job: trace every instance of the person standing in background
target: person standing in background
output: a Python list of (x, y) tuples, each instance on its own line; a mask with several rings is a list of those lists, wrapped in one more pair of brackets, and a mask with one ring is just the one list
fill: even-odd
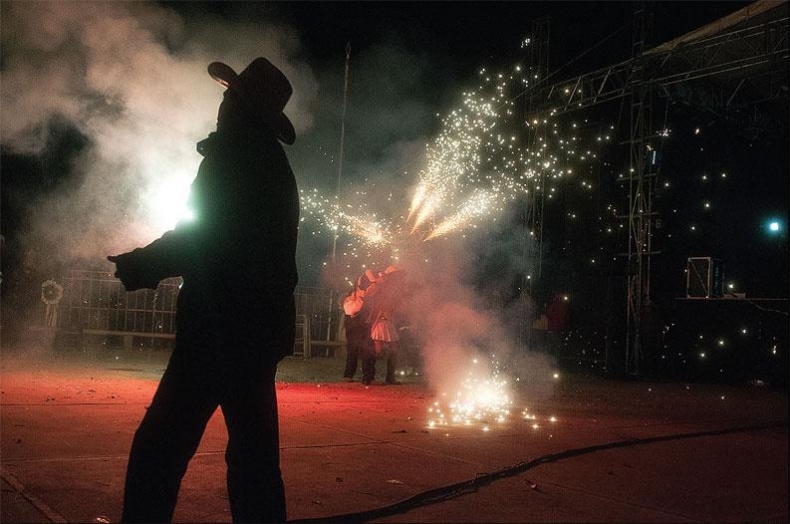
[(375, 359), (385, 359), (387, 364), (385, 383), (392, 385), (401, 384), (395, 379), (399, 349), (399, 335), (396, 320), (399, 311), (401, 294), (403, 290), (399, 286), (402, 282), (403, 273), (398, 266), (392, 265), (387, 268), (371, 285), (367, 291), (370, 303), (370, 316), (371, 322), (370, 337), (373, 342), (373, 369), (368, 365), (363, 371), (363, 383), (367, 385), (373, 381), (375, 374)]
[(367, 346), (372, 344), (370, 337), (370, 326), (364, 300), (369, 282), (364, 277), (360, 277), (355, 288), (343, 299), (344, 321), (344, 326), (346, 338), (346, 365), (344, 371), (343, 379), (348, 382), (352, 382), (358, 367), (359, 359), (367, 353)]

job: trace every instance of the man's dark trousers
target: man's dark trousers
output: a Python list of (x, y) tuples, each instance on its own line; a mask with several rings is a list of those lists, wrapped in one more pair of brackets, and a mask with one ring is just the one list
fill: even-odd
[[(135, 435), (129, 460), (124, 498), (123, 522), (169, 522), (172, 518), (181, 481), (190, 460), (196, 451), (207, 424), (217, 407), (221, 407), (228, 431), (228, 445), (225, 457), (227, 465), (227, 483), (233, 522), (284, 522), (286, 518), (284, 490), (279, 463), (279, 431), (275, 385), (276, 363), (264, 362), (257, 358), (244, 358), (210, 345), (204, 332), (182, 337), (180, 332), (175, 349), (152, 402)], [(242, 362), (231, 360), (241, 358)]]

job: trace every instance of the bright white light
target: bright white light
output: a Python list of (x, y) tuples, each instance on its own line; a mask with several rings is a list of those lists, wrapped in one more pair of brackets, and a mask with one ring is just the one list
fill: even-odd
[(779, 231), (780, 227), (780, 224), (776, 221), (774, 221), (770, 223), (769, 226), (770, 231), (775, 232)]
[(192, 177), (179, 178), (174, 176), (168, 180), (164, 180), (155, 187), (150, 188), (145, 196), (147, 211), (152, 227), (160, 232), (171, 229), (181, 220), (190, 220), (195, 218), (193, 212), (186, 206)]

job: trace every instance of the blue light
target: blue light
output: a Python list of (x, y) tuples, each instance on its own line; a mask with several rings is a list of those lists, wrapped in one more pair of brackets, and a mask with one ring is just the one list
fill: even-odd
[(786, 226), (787, 228), (786, 218), (774, 216), (766, 218), (763, 226), (764, 228), (765, 234), (771, 237), (783, 239), (786, 238)]

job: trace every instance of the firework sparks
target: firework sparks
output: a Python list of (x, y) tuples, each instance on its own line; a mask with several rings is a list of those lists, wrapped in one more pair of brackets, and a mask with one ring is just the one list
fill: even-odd
[(459, 229), (476, 218), (488, 212), (494, 204), (491, 193), (481, 191), (476, 193), (465, 202), (458, 212), (444, 220), (432, 230), (425, 238), (426, 241)]
[(473, 367), (462, 382), (459, 389), (452, 395), (441, 395), (446, 399), (446, 405), (439, 401), (434, 402), (428, 409), (429, 416), (428, 427), (455, 426), (479, 426), (487, 432), (492, 424), (503, 424), (507, 421), (514, 403), (510, 390), (510, 383), (495, 369), (491, 374), (480, 369), (477, 358), (472, 361)]
[[(496, 218), (517, 199), (526, 197), (528, 201), (545, 197), (551, 199), (558, 185), (576, 172), (581, 164), (595, 161), (600, 143), (610, 141), (610, 134), (597, 133), (591, 140), (597, 144), (595, 149), (583, 146), (582, 127), (572, 122), (561, 123), (554, 111), (538, 116), (527, 116), (516, 104), (516, 97), (529, 83), (528, 73), (516, 67), (511, 74), (491, 74), (485, 69), (480, 71), (480, 86), (463, 94), (461, 105), (442, 119), (440, 133), (425, 148), (425, 168), (419, 171), (416, 187), (405, 212), (399, 217), (380, 217), (366, 192), (358, 191), (352, 194), (353, 204), (323, 197), (316, 190), (302, 193), (303, 214), (342, 239), (347, 246), (343, 252), (351, 257), (369, 260), (373, 252), (387, 250), (394, 261), (405, 246), (460, 232)], [(588, 191), (592, 186), (583, 181), (582, 187)]]
[[(356, 205), (347, 204), (342, 205), (336, 200), (331, 200), (322, 196), (316, 189), (309, 192), (302, 191), (300, 196), (303, 215), (301, 220), (305, 222), (306, 216), (311, 217), (331, 231), (338, 234), (343, 233), (369, 246), (378, 246), (391, 243), (398, 235), (399, 228), (386, 219), (379, 218), (376, 213), (369, 211), (364, 203)], [(364, 201), (364, 193), (358, 193), (359, 200)]]
[[(514, 399), (513, 384), (506, 377), (499, 362), (492, 356), (488, 366), (482, 365), (480, 359), (474, 357), (471, 361), (471, 366), (454, 393), (444, 392), (428, 408), (427, 428), (432, 429), (442, 429), (466, 427), (478, 429), (487, 432), (497, 428), (510, 427), (511, 416), (514, 412), (516, 403)], [(520, 411), (520, 419), (535, 431), (545, 428), (551, 430), (559, 419), (554, 415), (540, 416), (525, 407)]]

